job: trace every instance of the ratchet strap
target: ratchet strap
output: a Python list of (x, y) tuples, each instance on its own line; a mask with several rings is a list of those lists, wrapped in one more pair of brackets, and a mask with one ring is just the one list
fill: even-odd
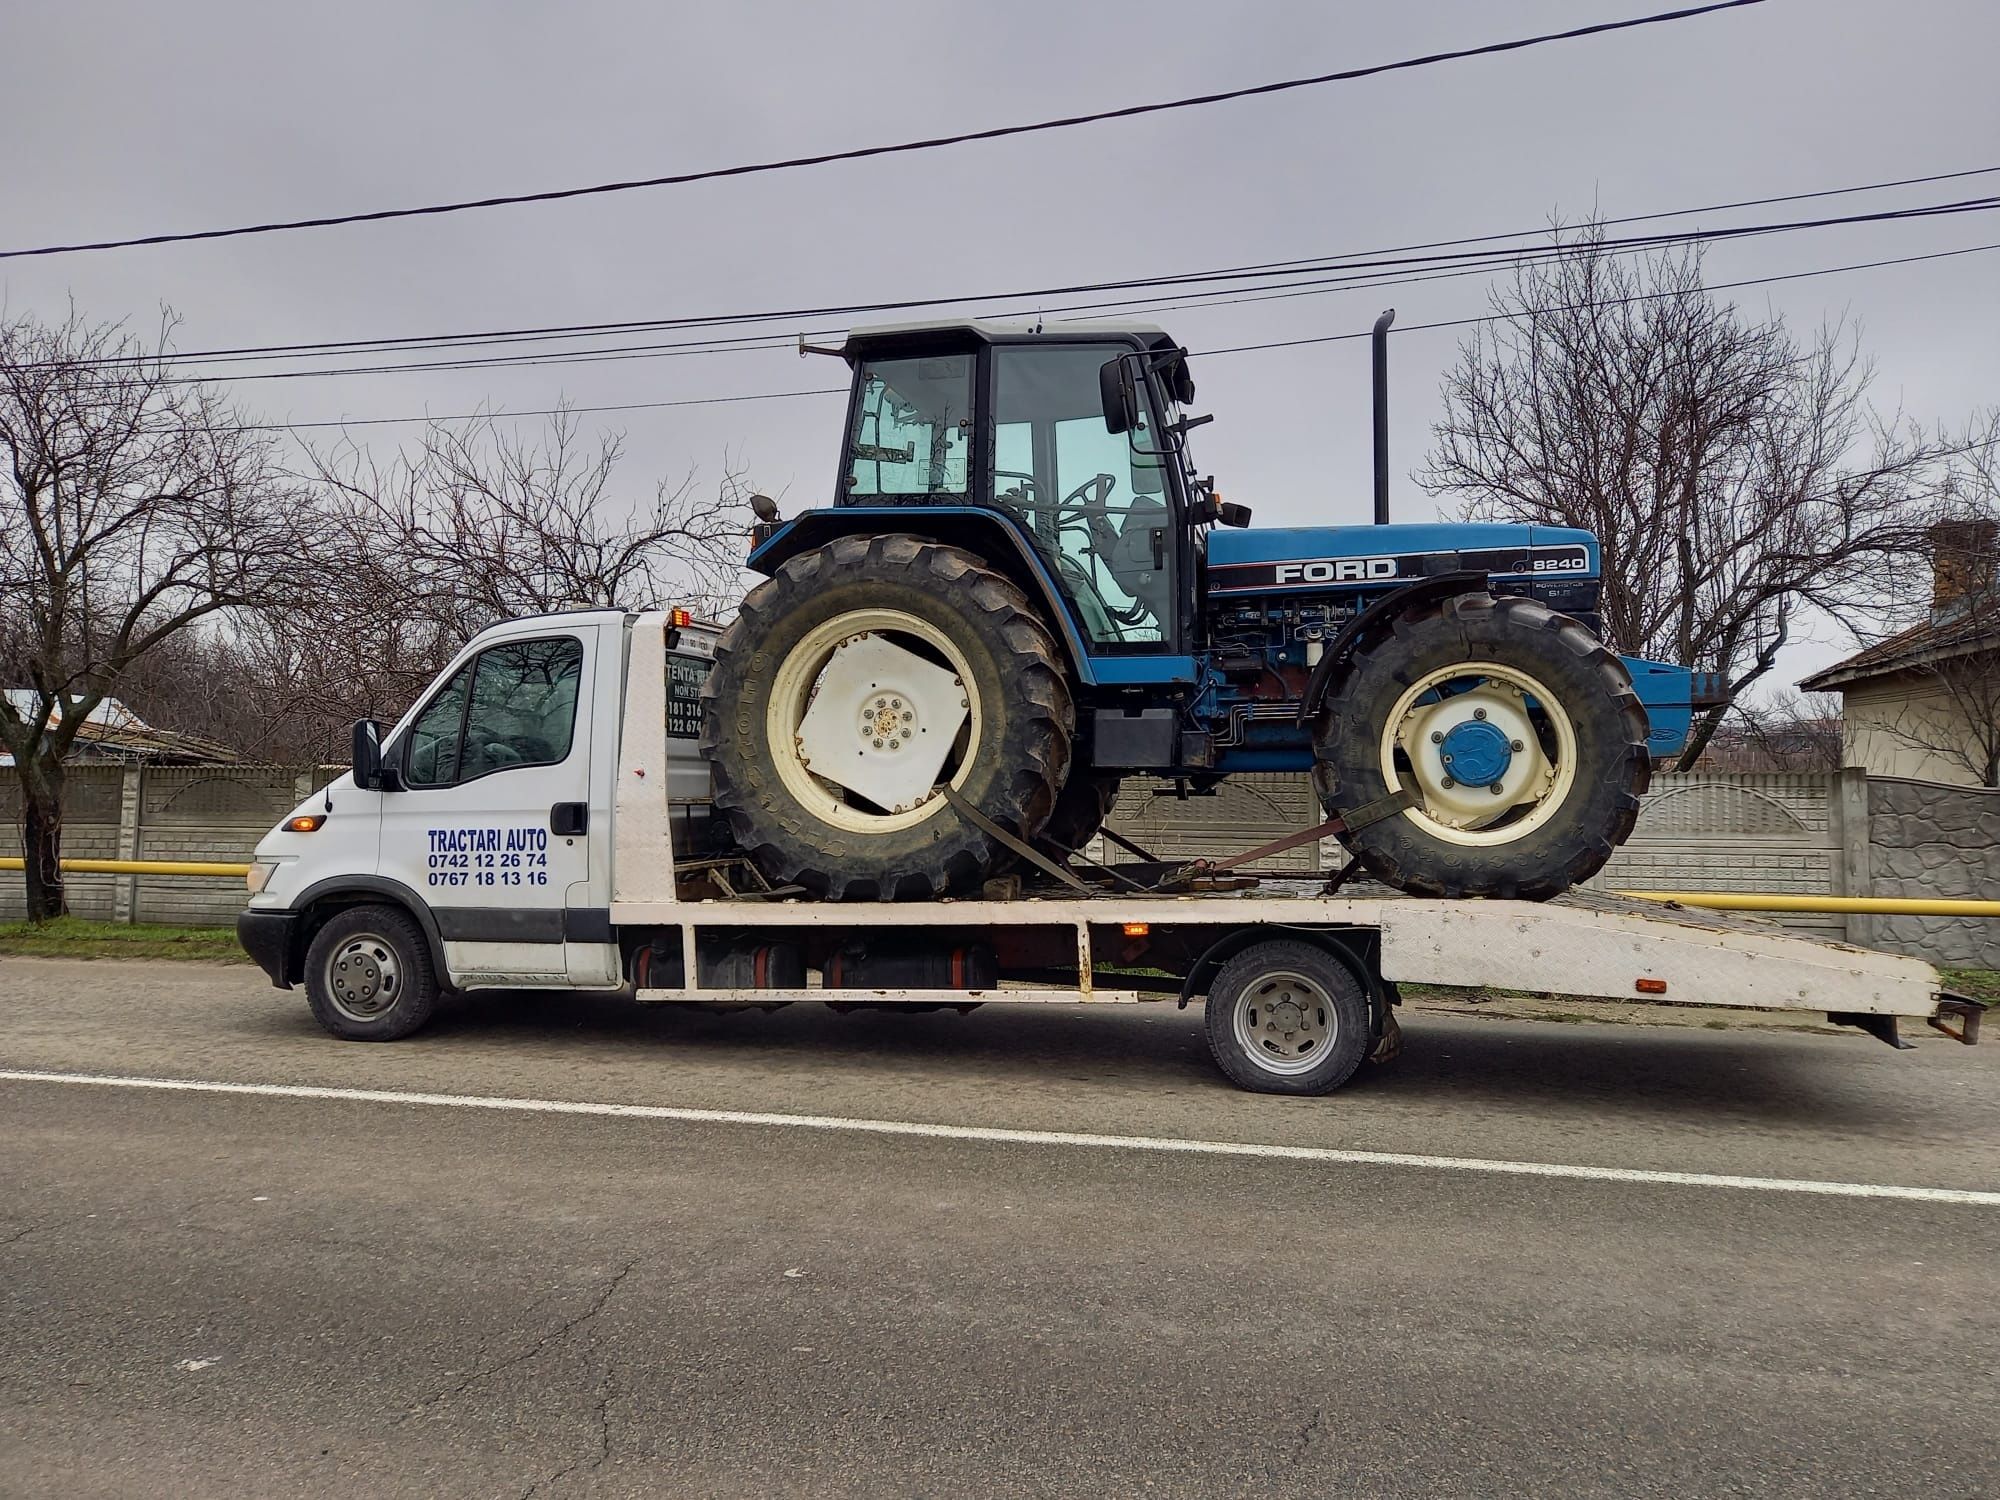
[(1075, 874), (1049, 858), (984, 815), (947, 784), (938, 788), (950, 806), (980, 830), (1076, 891), (1087, 893), (1092, 889)]
[(1221, 861), (1195, 860), (1176, 873), (1182, 877), (1221, 873), (1261, 859), (1268, 858), (1322, 838), (1355, 831), (1395, 815), (1413, 804), (1414, 796), (1405, 789), (1365, 805), (1342, 817), (1335, 817), (1311, 828), (1270, 842)]

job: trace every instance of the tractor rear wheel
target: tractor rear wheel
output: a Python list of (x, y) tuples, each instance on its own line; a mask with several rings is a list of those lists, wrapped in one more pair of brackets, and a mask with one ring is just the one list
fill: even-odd
[(1066, 852), (1080, 850), (1096, 835), (1115, 805), (1119, 790), (1118, 779), (1091, 777), (1079, 769), (1064, 786), (1042, 835), (1042, 841)]
[(906, 535), (843, 538), (792, 559), (752, 591), (719, 641), (704, 691), (702, 748), (712, 767), (715, 809), (726, 817), (735, 840), (768, 879), (832, 900), (926, 899), (973, 887), (1006, 858), (1007, 849), (949, 803), (944, 787), (1018, 838), (1031, 839), (1046, 826), (1069, 768), (1075, 711), (1055, 642), (1022, 592), (970, 552)]
[(1596, 873), (1631, 832), (1650, 774), (1647, 717), (1618, 658), (1583, 625), (1525, 597), (1495, 598), (1482, 592), (1454, 596), (1396, 619), (1385, 635), (1359, 649), (1337, 696), (1323, 711), (1315, 731), (1315, 787), (1329, 816), (1346, 816), (1403, 791), (1409, 806), (1342, 836), (1372, 875), (1416, 895), (1549, 899)]

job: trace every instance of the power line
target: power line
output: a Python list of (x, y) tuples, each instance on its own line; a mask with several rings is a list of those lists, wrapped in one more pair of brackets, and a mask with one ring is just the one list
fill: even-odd
[[(1677, 245), (1696, 245), (1816, 229), (1949, 216), (2000, 209), (1998, 196), (1860, 214), (1558, 244), (1553, 246), (1513, 246), (1448, 255), (1399, 257), (1310, 267), (1339, 273), (1320, 280), (1279, 282), (1248, 288), (1251, 293), (1302, 287), (1392, 286), (1436, 278), (1420, 274), (1392, 275), (1396, 271), (1482, 271), (1508, 263), (1524, 264), (1581, 253), (1635, 253)], [(473, 358), (228, 374), (169, 377), (173, 383), (197, 384), (320, 378), (345, 375), (597, 363), (629, 358), (736, 352), (719, 344), (768, 349), (793, 347), (789, 338), (757, 343), (754, 334), (741, 337), (521, 355), (484, 355)], [(715, 326), (874, 314), (959, 303), (1032, 301), (1043, 312), (1077, 311), (1077, 305), (1045, 306), (1040, 299), (1073, 294), (1242, 281), (1270, 277), (1268, 272), (1231, 268), (1179, 277), (1140, 278), (1051, 289), (747, 313), (713, 320)], [(1172, 299), (1157, 297), (1083, 306), (1141, 308)], [(689, 326), (711, 320), (688, 318), (657, 326)], [(1221, 297), (1211, 305), (1254, 300), (1254, 296)]]
[[(1117, 283), (1106, 282), (1023, 292), (946, 296), (892, 303), (859, 304), (758, 313), (714, 314), (475, 331), (397, 335), (218, 348), (175, 353), (167, 358), (170, 363), (239, 363), (355, 352), (442, 352), (475, 346), (605, 337), (685, 326), (722, 326), (755, 318), (798, 318), (943, 305), (957, 302), (1023, 300), (1082, 292), (1168, 284), (1229, 271), (1246, 273), (1335, 269), (1337, 263), (1353, 268), (1371, 263), (1368, 258), (1547, 235), (1547, 225), (1531, 229), (1195, 271)], [(1749, 199), (1592, 221), (1600, 228), (1921, 185), (2000, 173), (2000, 165)], [(734, 338), (716, 337), (696, 341), (705, 344), (740, 344), (765, 339), (768, 335), (752, 334)], [(152, 362), (152, 355), (122, 355), (91, 362), (106, 365)]]
[(1176, 99), (924, 139), (580, 187), (248, 225), (0, 251), (0, 259), (35, 257), (208, 240), (426, 216), (680, 185), (942, 148), (1203, 106), (1329, 84), (1698, 17), (1715, 12), (1758, 4), (1765, 0), (1716, 0), (1708, 4), (1372, 65)]
[[(1945, 251), (1868, 261), (1701, 286), (1693, 292), (1711, 292), (1780, 283), (1854, 271), (1937, 260), (2000, 250), (2000, 242)], [(1542, 314), (1617, 306), (1690, 294), (1677, 289), (1584, 303), (1401, 326), (1396, 329), (1397, 334), (1511, 321)], [(1369, 338), (1371, 330), (1362, 331), (1227, 347), (1202, 351), (1190, 351), (1191, 356), (1207, 357)]]
[(533, 417), (621, 412), (848, 394), (846, 387), (772, 392), (761, 392), (727, 396), (598, 406), (569, 406), (527, 411), (506, 411), (494, 410), (441, 416), (430, 415), (315, 421), (299, 423), (266, 423), (246, 424), (229, 430), (266, 431), (298, 431), (358, 426), (515, 419)]
[[(754, 393), (681, 401), (665, 401), (613, 406), (557, 408), (537, 411), (500, 413), (488, 412), (446, 417), (414, 416), (282, 424), (246, 424), (250, 430), (287, 430), (470, 420), (485, 418), (547, 416), (566, 411), (580, 414), (733, 403), (810, 396), (847, 394), (846, 387), (793, 391)], [(1889, 266), (1926, 262), (2000, 250), (1999, 242), (1944, 251), (1875, 260), (1739, 280), (1701, 287), (1704, 292), (1738, 289)], [(1401, 334), (1509, 321), (1538, 314), (1614, 306), (1681, 295), (1679, 291), (1666, 291), (1580, 304), (1398, 326), (1394, 332)], [(1221, 355), (1315, 345), (1370, 337), (1369, 329), (1297, 339), (1190, 351), (1190, 357), (1204, 359)]]

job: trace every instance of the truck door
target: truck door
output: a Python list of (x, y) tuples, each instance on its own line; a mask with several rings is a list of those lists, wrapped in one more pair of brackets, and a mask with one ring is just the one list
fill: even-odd
[(572, 982), (564, 941), (568, 907), (586, 893), (590, 864), (589, 814), (594, 662), (600, 630), (596, 623), (554, 628), (542, 621), (517, 637), (491, 642), (449, 675), (412, 719), (391, 753), (402, 788), (383, 797), (379, 872), (422, 894), (436, 915), (453, 983), (566, 986)]

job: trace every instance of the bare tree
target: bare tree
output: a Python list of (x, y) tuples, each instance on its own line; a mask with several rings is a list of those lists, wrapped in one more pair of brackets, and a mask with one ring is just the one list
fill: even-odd
[(587, 606), (724, 608), (736, 598), (747, 523), (743, 477), (727, 465), (715, 486), (698, 489), (695, 476), (657, 483), (646, 501), (626, 501), (616, 490), (623, 441), (615, 435), (589, 441), (566, 411), (530, 439), (489, 418), (429, 427), (410, 453), (384, 461), (349, 441), (309, 455), (305, 473), (339, 528), (338, 565), (315, 598), (285, 612), (267, 612), (241, 621), (228, 648), (260, 685), (261, 723), (241, 727), (233, 738), (284, 759), (334, 753), (353, 719), (391, 717), (411, 700), (472, 634), (511, 615)]
[(1596, 225), (1558, 243), (1565, 253), (1519, 268), (1512, 286), (1495, 295), (1496, 331), (1473, 335), (1442, 387), (1447, 409), (1421, 481), (1432, 494), (1457, 499), (1468, 516), (1587, 528), (1602, 541), (1605, 633), (1619, 649), (1720, 674), (1724, 702), (1699, 715), (1679, 765), (1692, 766), (1734, 700), (1771, 670), (1805, 605), (1838, 613), (1879, 590), (1881, 570), (1909, 556), (1917, 532), (1916, 501), (1935, 451), (1899, 420), (1880, 420), (1865, 401), (1871, 374), (1847, 329), (1831, 326), (1803, 345), (1776, 319), (1752, 323), (1704, 290), (1698, 253), (1687, 251), (1634, 260), (1606, 250)]
[(1787, 689), (1760, 703), (1739, 700), (1710, 740), (1702, 762), (1702, 768), (1733, 772), (1766, 771), (1826, 772), (1838, 770), (1844, 761), (1843, 727), (1840, 700), (1834, 693), (1801, 694)]
[(73, 310), (59, 325), (23, 317), (0, 321), (0, 454), (8, 470), (0, 486), (0, 684), (16, 691), (0, 704), (0, 744), (11, 754), (21, 791), (28, 915), (39, 922), (66, 910), (60, 862), (65, 759), (83, 723), (136, 665), (202, 620), (292, 595), (307, 581), (311, 565), (310, 513), (275, 468), (270, 438), (250, 430), (211, 390), (176, 379), (166, 354), (170, 320), (149, 345), (114, 325), (90, 324)]

